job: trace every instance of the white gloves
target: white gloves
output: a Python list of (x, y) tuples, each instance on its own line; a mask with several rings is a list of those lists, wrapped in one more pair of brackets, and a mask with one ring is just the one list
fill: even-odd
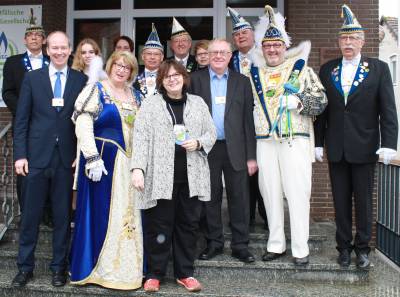
[(381, 155), (381, 157), (383, 158), (383, 162), (386, 166), (387, 165), (396, 157), (397, 153), (397, 151), (392, 149), (386, 148), (381, 148), (376, 151), (376, 154)]
[(103, 173), (106, 175), (108, 174), (107, 170), (105, 169), (104, 164), (100, 164), (97, 166), (89, 169), (89, 174), (88, 172), (89, 177), (92, 181), (96, 182), (100, 181)]
[(293, 110), (298, 108), (300, 101), (297, 96), (291, 94), (289, 95), (283, 95), (281, 96), (282, 102), (282, 107), (285, 108), (285, 107), (290, 110)]
[(319, 162), (323, 162), (323, 147), (315, 147), (315, 159)]

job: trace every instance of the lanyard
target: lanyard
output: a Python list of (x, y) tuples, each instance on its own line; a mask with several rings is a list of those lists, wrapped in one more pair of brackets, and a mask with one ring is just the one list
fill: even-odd
[[(168, 106), (171, 113), (173, 117), (174, 123), (174, 125), (177, 125), (177, 122), (175, 114), (170, 104), (171, 103), (167, 103), (167, 107)], [(186, 103), (184, 103), (183, 106), (183, 115), (184, 113)], [(184, 126), (184, 118), (182, 114), (182, 123)]]

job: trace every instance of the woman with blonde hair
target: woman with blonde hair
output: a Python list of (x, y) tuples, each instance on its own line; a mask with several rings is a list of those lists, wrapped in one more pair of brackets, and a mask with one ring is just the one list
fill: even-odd
[(91, 84), (99, 80), (105, 79), (107, 75), (103, 70), (103, 61), (101, 57), (101, 51), (97, 43), (93, 39), (89, 38), (85, 38), (79, 43), (76, 49), (72, 66), (71, 68), (82, 72), (86, 74), (89, 78), (87, 83)]
[(73, 119), (76, 125), (76, 134), (78, 141), (78, 161), (75, 185), (77, 189), (77, 205), (70, 263), (71, 283), (76, 285), (95, 284), (114, 289), (129, 290), (140, 288), (142, 284), (143, 257), (142, 228), (140, 211), (135, 208), (136, 198), (130, 185), (130, 159), (133, 153), (132, 146), (132, 137), (136, 114), (141, 102), (140, 93), (131, 87), (131, 83), (138, 70), (136, 58), (129, 52), (113, 52), (106, 65), (107, 79), (87, 86), (83, 90), (76, 101)]

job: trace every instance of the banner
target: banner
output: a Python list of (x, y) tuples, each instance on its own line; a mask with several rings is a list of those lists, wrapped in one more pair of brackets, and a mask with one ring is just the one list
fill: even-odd
[(30, 9), (32, 8), (34, 16), (36, 19), (36, 24), (42, 24), (42, 5), (15, 5), (11, 6), (0, 6), (0, 107), (5, 107), (4, 101), (2, 100), (3, 70), (4, 64), (7, 57), (25, 52), (24, 37), (25, 31), (29, 24)]

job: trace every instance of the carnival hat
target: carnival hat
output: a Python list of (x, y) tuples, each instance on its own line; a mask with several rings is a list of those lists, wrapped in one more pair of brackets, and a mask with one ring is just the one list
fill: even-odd
[(159, 37), (156, 29), (154, 23), (152, 23), (152, 30), (143, 48), (143, 50), (148, 49), (158, 49), (164, 52), (164, 49), (159, 39)]
[(233, 34), (242, 30), (248, 29), (253, 30), (253, 29), (249, 22), (248, 22), (235, 10), (229, 7), (227, 7), (229, 13), (232, 20), (232, 34)]
[(275, 14), (273, 9), (271, 6), (267, 5), (265, 7), (265, 12), (266, 18), (268, 21), (267, 28), (263, 37), (262, 42), (267, 41), (281, 41), (285, 43), (286, 47), (290, 47), (290, 38), (287, 33), (285, 29), (285, 20), (283, 16), (279, 13)]
[(33, 32), (38, 32), (42, 34), (44, 38), (45, 35), (45, 32), (42, 26), (36, 24), (36, 17), (34, 17), (33, 8), (30, 8), (29, 25), (30, 26), (26, 28), (25, 34), (27, 34)]
[(173, 17), (173, 22), (172, 27), (171, 38), (174, 37), (182, 35), (186, 35), (185, 34), (190, 36), (190, 35), (182, 26), (176, 19), (177, 18)]
[(344, 18), (344, 22), (340, 30), (339, 34), (347, 34), (359, 32), (362, 32), (364, 29), (360, 24), (349, 7), (345, 4), (342, 6), (342, 10), (341, 17)]

